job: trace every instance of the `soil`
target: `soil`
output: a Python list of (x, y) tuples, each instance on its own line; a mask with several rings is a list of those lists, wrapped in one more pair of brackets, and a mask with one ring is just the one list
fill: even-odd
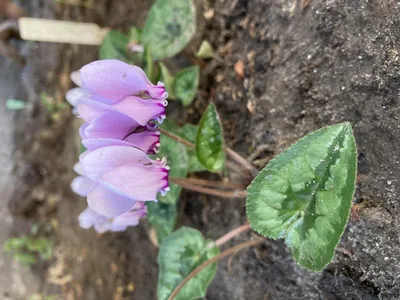
[[(170, 116), (183, 116), (186, 121), (196, 123), (208, 102), (213, 101), (219, 110), (229, 146), (248, 157), (261, 169), (269, 159), (307, 133), (326, 125), (347, 121), (352, 123), (359, 151), (358, 182), (351, 219), (332, 263), (322, 273), (311, 273), (296, 265), (282, 241), (267, 241), (261, 246), (238, 253), (228, 262), (222, 261), (206, 296), (207, 300), (322, 299), (400, 299), (400, 253), (399, 156), (400, 140), (399, 136), (400, 38), (400, 5), (393, 0), (326, 0), (213, 0), (199, 3), (200, 30), (186, 52), (193, 52), (202, 38), (209, 40), (217, 51), (219, 58), (208, 61), (203, 68), (199, 95), (190, 109), (185, 110), (177, 103), (169, 104)], [(56, 294), (63, 299), (156, 299), (157, 249), (149, 240), (149, 227), (146, 222), (123, 233), (98, 234), (78, 228), (76, 218), (86, 203), (70, 191), (69, 185), (74, 175), (72, 167), (78, 157), (79, 145), (77, 134), (78, 122), (67, 108), (50, 115), (40, 102), (40, 93), (45, 92), (57, 103), (64, 103), (63, 94), (72, 86), (68, 73), (97, 58), (97, 47), (18, 42), (17, 46), (28, 60), (24, 69), (1, 57), (0, 85), (2, 102), (10, 98), (26, 100), (31, 106), (13, 113), (0, 104), (1, 145), (0, 208), (0, 239), (29, 232), (32, 223), (51, 224), (50, 234), (56, 243), (53, 261), (28, 269), (21, 267), (4, 254), (0, 254), (0, 292), (4, 299), (28, 299), (33, 293)], [(142, 24), (150, 1), (100, 0), (90, 9), (46, 1), (33, 0), (23, 4), (29, 16), (91, 22), (124, 30), (132, 24)], [(179, 224), (198, 228), (209, 238), (216, 238), (245, 222), (245, 202), (240, 200), (227, 200), (185, 192), (181, 196)], [(249, 233), (236, 238), (231, 244), (249, 239)]]

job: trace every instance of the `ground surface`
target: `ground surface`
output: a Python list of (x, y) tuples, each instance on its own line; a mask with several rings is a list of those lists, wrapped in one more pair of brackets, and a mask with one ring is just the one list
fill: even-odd
[[(353, 124), (359, 152), (359, 176), (355, 201), (357, 206), (332, 264), (322, 273), (314, 274), (301, 269), (294, 263), (282, 242), (268, 241), (260, 248), (248, 250), (235, 256), (230, 266), (223, 261), (207, 295), (208, 300), (233, 299), (312, 299), (400, 299), (400, 265), (399, 142), (400, 32), (400, 6), (393, 0), (377, 1), (316, 0), (306, 1), (282, 0), (215, 0), (209, 2), (204, 11), (213, 10), (213, 17), (201, 23), (205, 28), (197, 34), (209, 40), (218, 50), (219, 59), (207, 63), (202, 72), (202, 92), (189, 111), (181, 111), (178, 105), (171, 104), (171, 117), (178, 111), (195, 124), (210, 99), (216, 103), (223, 120), (227, 141), (231, 147), (252, 158), (261, 168), (272, 157), (306, 133), (325, 125), (346, 121)], [(23, 69), (1, 58), (1, 101), (11, 98), (22, 98), (32, 104), (30, 108), (13, 113), (0, 106), (1, 143), (0, 212), (0, 240), (29, 231), (30, 224), (52, 220), (56, 249), (52, 263), (29, 270), (22, 268), (1, 254), (1, 265), (0, 292), (7, 299), (26, 299), (33, 293), (60, 294), (63, 299), (155, 299), (157, 249), (149, 242), (147, 225), (143, 224), (124, 233), (99, 236), (91, 231), (83, 231), (77, 227), (76, 217), (85, 204), (69, 191), (69, 184), (74, 175), (71, 168), (78, 156), (77, 123), (66, 109), (53, 121), (40, 103), (39, 93), (45, 91), (58, 102), (63, 101), (63, 94), (71, 85), (67, 76), (69, 72), (96, 58), (96, 48), (29, 43), (20, 45), (28, 60), (28, 66)], [(96, 9), (89, 9), (55, 4), (51, 1), (31, 0), (25, 6), (31, 16), (50, 18), (93, 21), (105, 26), (124, 28), (134, 23), (140, 23), (149, 5), (138, 1), (96, 1)], [(239, 200), (225, 200), (183, 193), (179, 223), (198, 228), (210, 238), (217, 238), (227, 231), (243, 223), (245, 219), (244, 203)]]

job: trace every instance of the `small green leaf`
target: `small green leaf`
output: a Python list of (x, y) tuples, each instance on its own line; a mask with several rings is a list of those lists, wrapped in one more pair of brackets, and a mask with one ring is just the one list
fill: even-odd
[(37, 261), (36, 257), (32, 254), (28, 253), (17, 253), (13, 256), (15, 260), (19, 262), (23, 265), (28, 266), (30, 266), (36, 263)]
[(154, 202), (147, 202), (147, 218), (149, 222), (155, 229), (157, 234), (157, 239), (160, 246), (163, 241), (168, 235), (172, 233), (176, 222), (177, 214), (177, 208), (176, 204), (171, 204), (159, 202), (158, 203)]
[(187, 68), (182, 70), (176, 75), (174, 83), (174, 88), (173, 88), (175, 96), (182, 101), (183, 105), (187, 106), (191, 104), (195, 97), (198, 89), (199, 82), (200, 70), (198, 66), (192, 66), (194, 67)]
[(210, 104), (204, 113), (200, 121), (198, 130), (196, 138), (196, 152), (198, 160), (210, 171), (215, 172), (221, 171), (224, 167), (225, 163), (225, 159), (223, 135), (222, 128), (215, 106), (212, 104)]
[(6, 107), (11, 110), (19, 110), (24, 109), (27, 105), (27, 103), (21, 100), (13, 99), (8, 99), (6, 102)]
[[(183, 138), (194, 144), (196, 141), (196, 136), (198, 129), (198, 127), (192, 124), (187, 123), (181, 128), (177, 134), (181, 136)], [(189, 173), (192, 172), (196, 172), (207, 171), (207, 168), (200, 163), (196, 155), (196, 154), (195, 150), (191, 148), (187, 148), (188, 155), (189, 159)]]
[(173, 77), (164, 63), (159, 63), (160, 68), (161, 72), (161, 81), (164, 82), (166, 90), (167, 91), (169, 96), (168, 99), (176, 99), (173, 87), (174, 82), (175, 78)]
[(180, 52), (189, 42), (195, 33), (196, 27), (196, 16), (195, 7), (192, 0), (176, 1), (178, 0), (157, 0), (150, 10), (143, 30), (142, 41), (146, 46), (151, 46), (154, 59), (159, 60), (169, 57), (171, 57)]
[[(166, 300), (180, 282), (192, 271), (202, 263), (210, 259), (219, 253), (219, 250), (211, 240), (206, 240), (198, 230), (186, 227), (182, 227), (167, 237), (161, 246), (158, 256), (159, 271), (157, 291), (158, 300)], [(182, 289), (174, 300), (185, 300), (196, 299), (204, 297), (208, 286), (216, 272), (217, 264), (212, 264), (203, 270), (189, 281)]]
[(214, 56), (214, 51), (211, 45), (208, 41), (204, 40), (201, 44), (199, 49), (196, 54), (196, 58), (197, 57), (201, 59), (206, 59), (213, 58)]
[(276, 157), (261, 171), (248, 188), (247, 207), (247, 214), (251, 227), (261, 234), (270, 238), (285, 238), (286, 243), (299, 264), (313, 271), (320, 271), (332, 260), (335, 248), (339, 242), (347, 223), (354, 193), (356, 176), (356, 149), (355, 140), (349, 122), (326, 127), (311, 133), (299, 140), (284, 152)]
[[(188, 171), (188, 163), (189, 161), (187, 152), (186, 147), (172, 139), (164, 135), (161, 135), (160, 140), (161, 145), (160, 151), (157, 156), (160, 157), (167, 157), (167, 163), (170, 167), (169, 176), (174, 177), (186, 178)], [(180, 186), (170, 183), (170, 191), (164, 196), (159, 196), (158, 199), (159, 201), (170, 204), (175, 204), (179, 197), (182, 188)], [(176, 126), (171, 122), (165, 121), (162, 125), (162, 127), (172, 132), (176, 130)]]
[(99, 58), (103, 60), (104, 59), (116, 59), (125, 61), (129, 61), (129, 58), (127, 56), (127, 48), (129, 41), (129, 37), (118, 31), (110, 30), (105, 37), (100, 47), (99, 52)]
[(3, 245), (3, 248), (5, 252), (9, 253), (13, 252), (18, 251), (25, 247), (26, 241), (27, 240), (23, 237), (21, 238), (10, 238), (5, 241)]

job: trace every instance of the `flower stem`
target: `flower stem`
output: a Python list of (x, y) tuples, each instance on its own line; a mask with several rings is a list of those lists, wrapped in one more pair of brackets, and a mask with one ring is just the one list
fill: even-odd
[(195, 148), (195, 144), (192, 143), (183, 138), (168, 131), (162, 128), (159, 128), (160, 132), (176, 141), (190, 148)]
[(247, 223), (243, 225), (239, 227), (238, 227), (227, 233), (215, 241), (215, 244), (219, 247), (241, 233), (245, 232), (249, 230), (250, 230), (250, 225)]
[[(229, 147), (225, 147), (224, 151), (228, 156), (252, 175), (256, 174), (257, 170), (254, 166), (243, 157), (239, 154), (230, 148)], [(195, 148), (195, 144), (192, 143), (183, 138), (168, 131), (162, 128), (159, 128), (160, 132), (180, 143), (190, 148)]]
[(225, 153), (233, 159), (231, 160), (233, 160), (245, 169), (252, 175), (255, 176), (253, 175), (257, 174), (257, 169), (249, 162), (243, 157), (239, 154), (230, 148), (228, 147), (225, 148)]
[(208, 187), (213, 187), (225, 189), (229, 188), (234, 189), (242, 189), (246, 188), (246, 185), (242, 184), (220, 181), (208, 180), (193, 178), (186, 178), (185, 181), (192, 184)]
[(170, 177), (169, 179), (171, 182), (176, 184), (186, 189), (202, 193), (220, 197), (223, 198), (246, 198), (247, 196), (247, 191), (245, 190), (236, 190), (232, 191), (220, 190), (204, 187), (188, 182), (186, 179), (182, 178)]
[(248, 247), (254, 246), (261, 243), (264, 239), (260, 238), (250, 240), (237, 245), (233, 247), (227, 249), (219, 254), (204, 262), (195, 269), (187, 276), (183, 279), (183, 280), (175, 289), (169, 297), (168, 300), (173, 300), (178, 294), (188, 281), (189, 281), (195, 276), (200, 273), (203, 269), (216, 262), (230, 255)]

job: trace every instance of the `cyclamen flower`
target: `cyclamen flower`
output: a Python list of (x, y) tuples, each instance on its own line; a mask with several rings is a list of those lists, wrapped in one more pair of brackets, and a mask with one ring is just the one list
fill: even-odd
[(136, 208), (139, 204), (148, 201), (157, 201), (157, 193), (165, 194), (169, 190), (168, 179), (168, 169), (165, 160), (152, 160), (145, 153), (152, 154), (157, 153), (159, 146), (159, 132), (154, 122), (162, 122), (165, 117), (165, 110), (167, 94), (162, 83), (153, 86), (141, 69), (115, 60), (104, 60), (88, 64), (72, 76), (75, 83), (81, 87), (71, 90), (67, 95), (67, 100), (76, 107), (77, 114), (87, 122), (79, 129), (83, 144), (88, 150), (80, 155), (80, 162), (76, 167), (77, 174), (81, 174), (72, 183), (72, 188), (77, 194), (87, 197), (89, 208), (82, 215), (89, 218), (97, 231), (107, 228), (111, 230), (118, 228), (120, 220), (134, 219)]
[(108, 218), (97, 213), (88, 207), (80, 214), (78, 218), (80, 227), (87, 229), (93, 227), (99, 233), (103, 233), (108, 231), (112, 231), (117, 232), (126, 230), (130, 226), (135, 226), (139, 224), (140, 219), (147, 215), (147, 210), (144, 202), (137, 202), (131, 211), (118, 216), (114, 218)]

